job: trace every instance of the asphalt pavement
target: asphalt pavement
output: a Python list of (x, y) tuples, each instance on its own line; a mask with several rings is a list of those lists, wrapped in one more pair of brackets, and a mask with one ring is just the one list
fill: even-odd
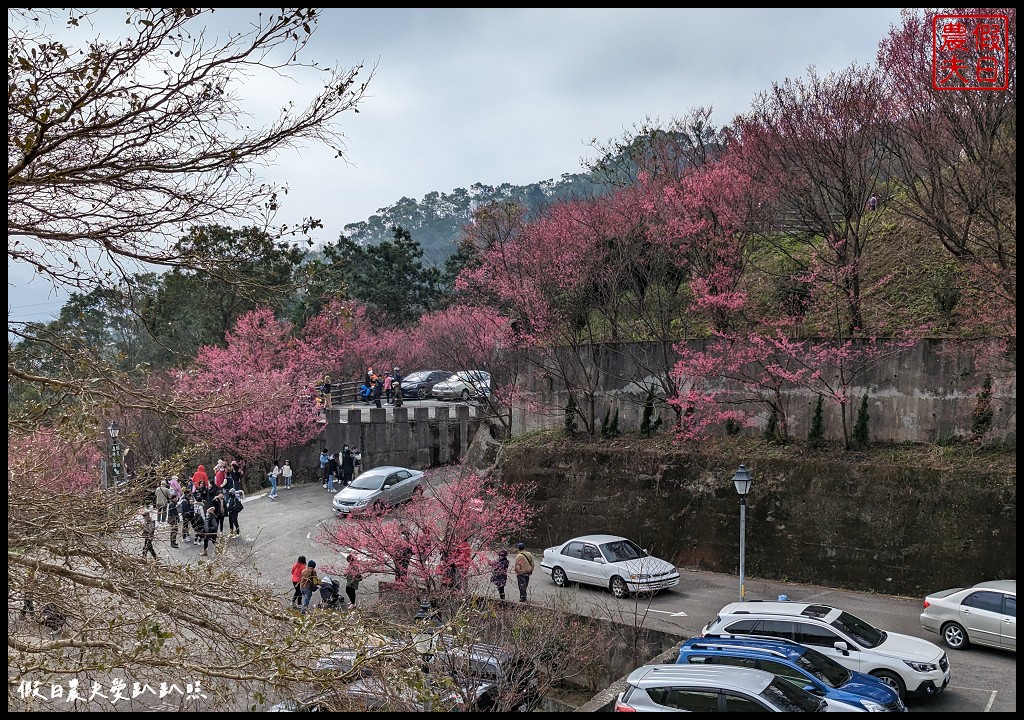
[[(248, 495), (240, 519), (242, 538), (230, 541), (227, 552), (208, 559), (253, 572), (276, 589), (283, 605), (291, 595), (290, 568), (300, 554), (317, 561), (320, 567), (341, 559), (315, 539), (336, 522), (331, 505), (332, 495), (318, 484), (305, 484), (279, 491), (277, 501), (262, 495)], [(695, 635), (728, 603), (740, 600), (739, 576), (680, 568), (681, 584), (648, 599), (616, 600), (607, 590), (583, 587), (557, 588), (539, 566), (530, 583), (530, 602), (563, 608), (635, 626), (639, 625), (687, 637)], [(947, 650), (951, 666), (951, 681), (945, 692), (931, 698), (910, 699), (911, 712), (1016, 712), (1016, 653), (973, 647), (963, 651)], [(745, 600), (775, 600), (784, 593), (793, 602), (812, 601), (842, 608), (887, 631), (912, 635), (939, 644), (939, 638), (922, 630), (919, 619), (923, 599), (884, 595), (746, 577)], [(360, 587), (360, 603), (374, 602), (379, 582), (391, 580), (391, 576), (369, 576)], [(190, 562), (198, 551), (192, 547), (170, 552)], [(481, 593), (494, 592), (485, 579), (477, 588)], [(167, 553), (166, 538), (156, 549)], [(538, 560), (543, 549), (532, 549)]]

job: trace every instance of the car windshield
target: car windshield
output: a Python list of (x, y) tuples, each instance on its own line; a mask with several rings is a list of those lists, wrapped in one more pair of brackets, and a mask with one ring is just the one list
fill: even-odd
[(354, 480), (349, 487), (361, 490), (375, 490), (380, 489), (384, 479), (382, 475), (370, 473), (364, 473)]
[(621, 562), (638, 559), (646, 557), (646, 553), (638, 546), (629, 540), (624, 539), (611, 542), (605, 543), (600, 546), (601, 551), (606, 560), (611, 563)]
[(827, 656), (811, 648), (806, 648), (803, 653), (796, 661), (799, 666), (827, 685), (833, 688), (838, 688), (846, 684), (852, 676), (852, 671), (841, 665)]
[(760, 694), (772, 704), (787, 712), (815, 712), (822, 711), (827, 707), (827, 703), (785, 679), (777, 676), (771, 682)]
[(422, 371), (418, 371), (410, 374), (404, 378), (406, 382), (419, 382), (427, 380), (429, 376), (429, 372)]
[(846, 612), (841, 612), (831, 625), (849, 636), (860, 645), (869, 648), (875, 648), (884, 642), (886, 634), (882, 631), (857, 617)]

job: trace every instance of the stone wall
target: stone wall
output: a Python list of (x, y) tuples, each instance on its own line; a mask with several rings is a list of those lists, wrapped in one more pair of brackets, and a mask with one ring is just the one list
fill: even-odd
[[(863, 394), (868, 394), (871, 439), (886, 442), (936, 442), (969, 435), (978, 392), (987, 373), (993, 374), (994, 417), (989, 440), (1015, 444), (1015, 358), (1004, 358), (1007, 369), (974, 366), (975, 348), (935, 339), (927, 339), (881, 359), (859, 375), (849, 393), (847, 424), (851, 431)], [(582, 355), (583, 365), (566, 359), (563, 364), (577, 387), (594, 384), (594, 413), (598, 428), (606, 413), (619, 412), (619, 428), (633, 431), (640, 427), (648, 387), (661, 387), (658, 370), (672, 367), (675, 356), (670, 347), (654, 343), (611, 343), (589, 347)], [(535, 430), (562, 427), (568, 396), (556, 378), (537, 368), (519, 378), (521, 393), (514, 406), (512, 420), (515, 436)], [(792, 438), (806, 438), (818, 395), (804, 388), (793, 388), (783, 392), (788, 406), (790, 433)], [(843, 439), (839, 405), (826, 400), (823, 407), (826, 438)], [(758, 435), (768, 419), (764, 407), (740, 403), (739, 407), (759, 412), (759, 426), (747, 428), (746, 435)], [(661, 413), (666, 428), (674, 422), (674, 413), (663, 405)], [(836, 371), (824, 368), (827, 380), (835, 385), (837, 379), (827, 374)], [(688, 343), (698, 350), (704, 346), (701, 339)]]
[[(321, 449), (326, 447), (330, 455), (341, 450), (344, 445), (362, 450), (362, 469), (388, 465), (423, 469), (457, 462), (466, 452), (481, 423), (480, 419), (471, 417), (468, 406), (460, 405), (452, 408), (444, 407), (434, 408), (432, 417), (428, 408), (370, 408), (370, 422), (362, 422), (362, 410), (358, 408), (336, 408), (326, 410), (326, 425), (320, 438), (304, 448), (293, 450), (288, 456), (301, 482), (318, 478), (319, 456)], [(393, 414), (392, 422), (387, 417), (389, 412)]]
[(747, 505), (745, 563), (748, 576), (915, 597), (936, 588), (965, 586), (991, 578), (1016, 578), (1016, 500), (1015, 465), (1012, 461), (998, 470), (942, 470), (920, 464), (887, 462), (884, 452), (872, 453), (867, 460), (835, 455), (800, 458), (718, 457), (681, 452), (645, 451), (640, 441), (598, 444), (568, 443), (553, 450), (517, 442), (501, 450), (497, 471), (508, 485), (531, 484), (536, 487), (535, 504), (542, 508), (529, 544), (544, 548), (576, 535), (609, 532), (626, 536), (680, 567), (735, 573), (738, 567), (739, 501), (730, 478), (741, 460), (755, 479)]

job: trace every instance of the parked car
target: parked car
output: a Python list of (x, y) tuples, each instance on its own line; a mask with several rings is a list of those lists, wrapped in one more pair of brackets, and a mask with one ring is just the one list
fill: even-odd
[(861, 707), (821, 698), (790, 682), (767, 671), (732, 666), (665, 665), (651, 665), (638, 668), (627, 677), (625, 690), (619, 695), (614, 707), (615, 712), (791, 712), (862, 711)]
[(451, 636), (440, 636), (438, 649), (429, 660), (431, 672), (443, 674), (454, 679), (457, 689), (462, 696), (475, 698), (475, 705), (479, 709), (497, 712), (529, 712), (534, 710), (540, 702), (538, 673), (534, 661), (524, 654), (496, 645), (479, 642), (459, 644)]
[(969, 588), (954, 588), (926, 595), (920, 617), (922, 627), (927, 631), (939, 634), (945, 645), (952, 649), (965, 649), (972, 644), (1016, 651), (1016, 580), (996, 580), (979, 583)]
[(451, 377), (454, 373), (446, 370), (422, 370), (411, 373), (403, 378), (401, 385), (403, 399), (425, 399), (430, 396), (433, 388), (436, 384)]
[(467, 401), (471, 399), (483, 400), (489, 397), (491, 391), (490, 384), (490, 373), (480, 370), (471, 370), (454, 373), (448, 378), (434, 385), (431, 392), (432, 396), (442, 399)]
[(348, 485), (334, 496), (332, 505), (335, 512), (343, 516), (365, 512), (368, 508), (379, 511), (410, 499), (416, 494), (422, 492), (421, 480), (425, 474), (421, 471), (395, 466), (381, 466), (363, 472)]
[(857, 706), (869, 712), (908, 712), (907, 707), (894, 690), (880, 680), (867, 674), (851, 670), (813, 649), (788, 640), (773, 640), (749, 637), (703, 638), (690, 638), (681, 645), (677, 661), (678, 665), (724, 666), (750, 667), (767, 671), (784, 678), (817, 696)]
[(574, 538), (560, 545), (548, 548), (544, 551), (540, 566), (549, 572), (555, 586), (564, 587), (570, 583), (578, 583), (608, 588), (616, 598), (622, 599), (634, 594), (654, 592), (677, 585), (679, 581), (679, 573), (671, 563), (650, 555), (636, 544), (624, 537), (612, 535), (588, 535)]
[[(538, 675), (534, 661), (525, 655), (504, 647), (480, 642), (462, 643), (453, 636), (438, 634), (425, 655), (416, 638), (400, 639), (372, 635), (358, 647), (342, 648), (318, 659), (315, 665), (316, 672), (340, 676), (358, 667), (361, 675), (331, 694), (318, 693), (299, 701), (286, 701), (280, 709), (300, 709), (311, 704), (324, 711), (331, 704), (335, 710), (353, 706), (365, 709), (482, 711), (503, 712), (529, 712), (536, 708), (540, 700)], [(425, 678), (435, 678), (433, 693), (425, 693), (414, 680), (419, 671), (426, 671)]]
[(933, 643), (919, 638), (882, 630), (843, 610), (825, 605), (794, 602), (738, 602), (726, 605), (719, 612), (718, 616), (702, 629), (700, 636), (745, 635), (788, 639), (814, 648), (847, 668), (875, 676), (897, 691), (902, 701), (906, 702), (908, 695), (934, 695), (944, 690), (950, 681), (950, 668), (947, 654)]

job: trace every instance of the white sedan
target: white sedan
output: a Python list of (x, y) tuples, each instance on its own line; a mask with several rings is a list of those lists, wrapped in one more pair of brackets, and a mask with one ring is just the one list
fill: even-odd
[(544, 552), (540, 566), (549, 572), (556, 586), (563, 587), (571, 582), (608, 588), (616, 598), (625, 598), (637, 593), (652, 593), (677, 585), (679, 581), (679, 573), (671, 563), (652, 556), (627, 538), (611, 535), (588, 535), (572, 539), (560, 545), (548, 548)]

